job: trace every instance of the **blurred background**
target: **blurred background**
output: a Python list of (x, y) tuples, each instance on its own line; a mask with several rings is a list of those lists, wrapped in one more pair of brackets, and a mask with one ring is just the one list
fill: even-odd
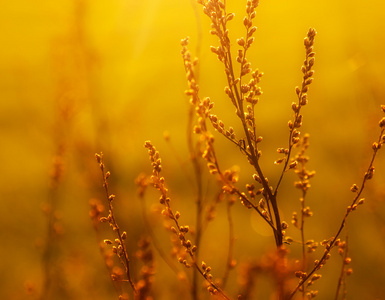
[[(129, 254), (133, 257), (138, 249), (137, 242), (146, 232), (140, 201), (136, 194), (135, 178), (142, 172), (150, 174), (151, 168), (143, 142), (150, 139), (160, 152), (165, 176), (172, 195), (174, 209), (181, 212), (181, 223), (195, 227), (194, 185), (189, 179), (193, 176), (187, 145), (188, 98), (183, 94), (187, 86), (180, 50), (180, 39), (190, 36), (190, 50), (199, 57), (200, 93), (215, 102), (214, 112), (229, 126), (240, 128), (231, 105), (223, 92), (225, 81), (222, 66), (208, 47), (217, 44), (215, 37), (209, 34), (210, 22), (195, 1), (149, 0), (79, 0), (33, 1), (2, 1), (0, 15), (0, 213), (0, 275), (0, 299), (116, 299), (117, 295), (99, 251), (99, 240), (112, 237), (107, 224), (95, 232), (89, 214), (91, 198), (104, 201), (101, 174), (94, 157), (95, 152), (103, 151), (107, 167), (111, 172), (111, 192), (117, 195), (115, 206), (120, 227), (127, 231)], [(318, 31), (315, 44), (316, 59), (314, 80), (309, 93), (309, 105), (303, 108), (304, 124), (302, 131), (310, 134), (309, 163), (307, 168), (316, 172), (306, 200), (315, 215), (306, 221), (305, 238), (321, 241), (334, 235), (352, 198), (349, 188), (354, 183), (359, 184), (372, 156), (371, 144), (378, 138), (378, 122), (383, 116), (379, 106), (385, 103), (385, 26), (383, 22), (385, 7), (384, 1), (291, 1), (261, 1), (254, 24), (258, 27), (255, 43), (247, 56), (253, 67), (265, 72), (261, 84), (264, 93), (257, 106), (258, 134), (263, 136), (261, 164), (272, 185), (277, 182), (280, 169), (272, 163), (279, 158), (275, 148), (286, 147), (288, 134), (287, 122), (292, 116), (291, 103), (296, 100), (294, 88), (301, 83), (301, 67), (304, 57), (303, 39), (311, 26)], [(351, 216), (348, 224), (349, 250), (354, 274), (347, 279), (348, 299), (385, 299), (385, 256), (385, 155), (380, 151), (375, 176), (365, 189), (366, 204)], [(237, 202), (232, 209), (235, 235), (234, 255), (239, 263), (253, 261), (274, 247), (274, 239), (265, 223)], [(214, 221), (209, 224), (203, 235), (200, 255), (213, 269), (214, 278), (223, 276), (228, 246), (228, 226), (225, 203), (218, 203)], [(174, 299), (190, 295), (171, 269), (155, 253), (156, 273), (153, 289), (154, 299)], [(216, 134), (218, 158), (224, 170), (235, 166), (240, 170), (240, 188), (250, 181), (252, 171), (239, 150)], [(322, 271), (323, 278), (315, 286), (321, 300), (334, 298), (342, 260), (335, 251), (330, 261)], [(170, 249), (170, 235), (162, 226), (162, 219), (157, 213), (158, 193), (149, 190), (145, 203), (147, 215), (160, 244), (167, 254)], [(299, 193), (293, 186), (295, 174), (288, 174), (281, 190), (283, 219), (290, 223), (292, 212), (300, 210)], [(246, 1), (227, 1), (228, 10), (236, 16), (229, 26), (235, 52), (237, 39), (245, 34), (242, 25)], [(207, 203), (213, 203), (218, 188), (213, 177), (204, 175)], [(255, 299), (269, 299), (269, 278), (262, 277), (256, 285)], [(240, 267), (230, 273), (227, 291), (236, 296)], [(300, 245), (293, 244), (289, 247), (291, 259), (300, 258)], [(133, 258), (133, 277), (138, 279), (140, 264)], [(291, 225), (286, 233), (299, 240), (299, 232)], [(47, 295), (44, 286), (47, 273), (51, 279)], [(320, 258), (323, 248), (311, 258)]]

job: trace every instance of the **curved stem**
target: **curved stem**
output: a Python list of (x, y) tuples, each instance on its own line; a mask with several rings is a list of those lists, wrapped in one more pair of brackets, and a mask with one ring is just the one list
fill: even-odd
[[(302, 279), (290, 295), (288, 299), (291, 299), (299, 289), (316, 271), (320, 269), (325, 261), (331, 250), (335, 245), (335, 243), (345, 226), (347, 218), (352, 211), (351, 207), (356, 204), (360, 197), (364, 189), (366, 183), (369, 178), (368, 178), (367, 174), (369, 174), (371, 169), (372, 169), (375, 158), (379, 149), (380, 148), (375, 148), (368, 168), (362, 181), (361, 186), (352, 202), (350, 209), (348, 209), (344, 216), (342, 220), (339, 228), (337, 232), (332, 240), (327, 247), (323, 255), (319, 261), (313, 269), (307, 276)], [(382, 129), (378, 139), (378, 144), (381, 144), (382, 137), (384, 133), (385, 129)]]

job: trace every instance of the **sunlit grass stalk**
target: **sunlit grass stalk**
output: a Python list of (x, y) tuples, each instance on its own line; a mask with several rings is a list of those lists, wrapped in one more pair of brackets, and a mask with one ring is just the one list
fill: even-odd
[[(356, 210), (358, 206), (364, 203), (364, 199), (360, 198), (363, 191), (368, 180), (372, 179), (374, 172), (374, 167), (373, 165), (376, 157), (379, 150), (385, 142), (385, 137), (384, 133), (385, 129), (385, 117), (381, 119), (379, 124), (381, 128), (380, 134), (377, 141), (372, 144), (373, 154), (371, 160), (362, 180), (361, 186), (359, 188), (356, 184), (352, 184), (351, 191), (356, 194), (351, 204), (347, 208), (346, 212), (336, 233), (330, 242), (325, 243), (326, 248), (321, 258), (317, 262), (312, 270), (307, 274), (303, 274), (303, 275), (295, 289), (292, 292), (289, 298), (290, 299), (293, 297), (300, 287), (304, 285), (311, 277), (312, 275), (322, 267), (330, 256), (331, 250), (337, 245), (337, 241), (341, 233), (345, 226), (347, 219), (351, 212)], [(383, 104), (382, 109), (385, 113), (385, 107)]]
[(165, 208), (162, 212), (163, 215), (172, 220), (175, 225), (170, 228), (173, 233), (176, 234), (185, 250), (191, 260), (190, 262), (181, 257), (177, 260), (187, 268), (195, 268), (209, 284), (208, 291), (212, 294), (217, 294), (225, 299), (230, 299), (219, 286), (215, 284), (210, 273), (211, 267), (207, 266), (203, 261), (200, 268), (197, 263), (196, 254), (197, 246), (192, 244), (190, 240), (186, 238), (186, 235), (189, 231), (189, 226), (183, 226), (179, 224), (180, 212), (174, 212), (170, 205), (171, 201), (168, 195), (168, 189), (165, 185), (165, 178), (159, 175), (162, 169), (159, 153), (150, 141), (146, 141), (145, 146), (148, 150), (153, 169), (151, 180), (152, 185), (161, 193), (160, 202)]
[[(126, 232), (121, 233), (121, 231), (115, 218), (114, 212), (113, 203), (115, 196), (109, 192), (108, 178), (110, 177), (111, 173), (105, 170), (105, 167), (103, 159), (103, 154), (102, 153), (98, 154), (94, 154), (101, 170), (103, 182), (103, 185), (108, 203), (109, 211), (108, 217), (101, 218), (101, 222), (108, 222), (112, 228), (118, 239), (114, 241), (117, 242), (118, 246), (113, 246), (114, 253), (118, 256), (121, 263), (125, 270), (127, 280), (131, 286), (136, 295), (137, 291), (135, 285), (131, 277), (130, 270), (130, 261), (125, 244), (125, 240), (127, 236)], [(105, 244), (112, 244), (111, 240), (105, 240)]]
[(152, 244), (160, 256), (163, 260), (170, 268), (177, 276), (179, 271), (174, 262), (170, 258), (163, 250), (154, 232), (150, 223), (149, 218), (147, 214), (147, 209), (145, 201), (145, 190), (148, 184), (146, 176), (139, 175), (137, 179), (136, 178), (136, 183), (138, 187), (138, 196), (141, 202), (142, 214), (143, 220), (147, 231), (151, 239)]
[(227, 23), (234, 18), (234, 13), (226, 13), (226, 2), (214, 1), (197, 1), (204, 6), (204, 12), (212, 21), (212, 26), (211, 34), (216, 35), (220, 43), (220, 47), (212, 47), (211, 50), (217, 55), (219, 60), (224, 64), (228, 86), (224, 89), (236, 109), (236, 114), (239, 118), (241, 122), (245, 136), (247, 147), (243, 150), (249, 161), (255, 169), (259, 177), (265, 192), (264, 193), (268, 206), (271, 204), (273, 212), (272, 220), (274, 220), (272, 226), (277, 247), (281, 246), (283, 242), (283, 238), (281, 226), (281, 221), (276, 197), (272, 192), (259, 164), (259, 152), (257, 146), (256, 131), (254, 119), (254, 107), (258, 100), (249, 95), (248, 102), (252, 104), (252, 108), (248, 109), (250, 117), (252, 121), (246, 121), (245, 114), (244, 102), (248, 92), (255, 90), (255, 95), (260, 95), (261, 91), (255, 88), (255, 82), (248, 84), (242, 84), (242, 77), (251, 72), (251, 67), (245, 56), (248, 48), (250, 47), (254, 40), (252, 36), (257, 28), (251, 24), (256, 15), (255, 11), (260, 1), (248, 1), (246, 8), (247, 16), (244, 18), (243, 23), (246, 29), (246, 38), (240, 38), (237, 42), (244, 50), (239, 50), (237, 60), (240, 64), (240, 72), (237, 78), (231, 53), (231, 43), (228, 34)]

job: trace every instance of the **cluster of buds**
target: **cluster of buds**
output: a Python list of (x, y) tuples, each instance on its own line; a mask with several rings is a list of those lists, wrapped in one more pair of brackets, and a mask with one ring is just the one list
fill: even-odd
[(364, 197), (363, 199), (362, 197), (361, 199), (351, 205), (350, 204), (347, 208), (347, 212), (350, 213), (351, 211), (355, 211), (358, 207), (358, 206), (363, 204), (365, 201)]
[(245, 94), (245, 100), (253, 106), (253, 107), (258, 103), (259, 99), (258, 97), (263, 94), (262, 93), (261, 89), (258, 85), (263, 75), (263, 72), (258, 72), (260, 71), (256, 70), (252, 72), (252, 79), (246, 84), (242, 85), (241, 92), (241, 93)]
[(250, 47), (254, 40), (255, 39), (251, 36), (256, 32), (257, 29), (255, 25), (254, 27), (252, 21), (256, 16), (256, 11), (255, 11), (259, 3), (259, 1), (254, 0), (252, 1), (247, 1), (246, 10), (247, 16), (245, 16), (243, 20), (243, 24), (245, 27), (247, 32), (246, 34), (246, 38), (241, 38), (237, 40), (238, 45), (239, 45), (244, 48), (244, 53)]
[(306, 293), (307, 300), (308, 299), (310, 299), (314, 298), (318, 295), (318, 291), (310, 291)]
[(246, 184), (246, 188), (249, 195), (250, 195), (251, 199), (254, 199), (256, 195), (255, 190), (254, 192), (255, 188), (254, 184)]
[(277, 148), (277, 153), (282, 154), (286, 155), (284, 156), (286, 157), (283, 157), (274, 161), (274, 164), (278, 165), (286, 161), (287, 157), (290, 152), (289, 149), (285, 148)]
[(127, 233), (125, 231), (121, 234), (121, 238), (117, 238), (113, 241), (112, 241), (109, 239), (105, 239), (103, 242), (107, 245), (113, 245), (112, 248), (113, 253), (117, 254), (120, 258), (121, 257), (125, 255), (124, 250), (125, 252), (123, 242), (127, 237)]
[(358, 184), (353, 184), (350, 189), (350, 191), (354, 193), (358, 192), (359, 188), (357, 185)]
[(148, 150), (148, 153), (151, 161), (152, 163), (153, 170), (153, 174), (155, 175), (160, 173), (162, 169), (161, 164), (161, 160), (159, 156), (159, 153), (149, 140), (145, 142), (145, 146)]
[(302, 96), (299, 99), (299, 105), (302, 106), (307, 104), (307, 99), (306, 94), (308, 91), (309, 84), (310, 85), (314, 79), (310, 77), (313, 76), (314, 72), (312, 69), (315, 61), (315, 53), (313, 52), (313, 48), (316, 32), (314, 29), (310, 28), (304, 40), (304, 42), (306, 53), (306, 57), (303, 65), (301, 69), (303, 76), (302, 88), (296, 88), (296, 92), (298, 96)]
[(305, 243), (307, 247), (307, 252), (310, 253), (314, 252), (318, 247), (318, 242), (316, 242), (313, 240), (307, 240), (309, 241), (305, 241), (307, 242)]
[(186, 38), (181, 41), (182, 49), (181, 53), (183, 58), (186, 75), (187, 80), (188, 84), (188, 88), (185, 92), (186, 95), (190, 96), (190, 103), (194, 105), (198, 104), (200, 100), (199, 99), (198, 93), (199, 91), (199, 87), (195, 78), (195, 74), (194, 69), (198, 62), (196, 59), (194, 60), (191, 59), (191, 54), (188, 49), (187, 47), (189, 42), (189, 38)]
[(309, 217), (313, 216), (313, 212), (311, 210), (309, 206), (308, 206), (304, 208), (303, 207), (302, 212), (304, 217)]
[(322, 276), (323, 275), (317, 274), (313, 274), (310, 279), (308, 283), (307, 282), (307, 286), (308, 286), (312, 285), (315, 281), (319, 280)]
[(302, 271), (296, 271), (295, 274), (296, 277), (302, 280), (303, 280), (307, 277), (307, 273)]
[(202, 267), (204, 277), (210, 280), (212, 280), (212, 276), (213, 275), (209, 274), (211, 270), (211, 267), (207, 265), (204, 261), (202, 261), (201, 265), (201, 269)]
[(367, 172), (365, 174), (365, 180), (369, 180), (373, 178), (374, 173), (375, 169), (374, 166), (371, 166)]
[(298, 143), (300, 139), (300, 133), (298, 129), (302, 126), (302, 121), (303, 117), (300, 113), (300, 108), (308, 103), (307, 94), (310, 85), (313, 81), (312, 77), (314, 73), (312, 69), (315, 61), (315, 52), (313, 52), (314, 39), (317, 32), (314, 29), (310, 28), (304, 40), (304, 43), (306, 52), (306, 56), (301, 70), (303, 74), (302, 86), (300, 87), (297, 86), (295, 89), (298, 99), (298, 103), (292, 103), (291, 107), (294, 113), (294, 121), (291, 120), (287, 123), (290, 130), (290, 142), (292, 146)]
[(220, 120), (217, 119), (219, 118), (215, 115), (212, 114), (208, 116), (213, 126), (218, 132), (222, 134), (227, 138), (231, 140), (235, 141), (235, 133), (233, 128), (231, 127), (230, 126), (228, 130), (225, 129), (224, 123)]
[(298, 220), (298, 216), (297, 212), (293, 212), (292, 214), (292, 218), (291, 222), (295, 227), (299, 228)]
[(336, 242), (336, 246), (338, 246), (338, 253), (342, 256), (344, 254), (345, 250), (347, 247), (347, 245), (345, 241), (343, 241), (337, 240)]

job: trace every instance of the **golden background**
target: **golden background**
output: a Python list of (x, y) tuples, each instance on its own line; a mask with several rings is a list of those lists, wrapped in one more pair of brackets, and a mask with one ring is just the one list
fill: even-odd
[[(140, 172), (151, 172), (144, 141), (150, 139), (162, 155), (164, 174), (175, 199), (174, 205), (188, 224), (194, 222), (193, 191), (179, 164), (189, 167), (186, 136), (188, 100), (184, 93), (186, 82), (179, 40), (189, 35), (192, 55), (199, 55), (201, 96), (210, 96), (215, 103), (214, 112), (222, 118), (227, 126), (238, 126), (233, 109), (223, 92), (225, 81), (222, 66), (208, 48), (218, 42), (209, 33), (210, 24), (201, 7), (188, 0), (103, 1), (99, 0), (49, 1), (20, 1), (2, 1), (0, 13), (0, 198), (0, 242), (0, 299), (38, 299), (43, 279), (42, 255), (47, 236), (47, 217), (44, 211), (53, 191), (51, 171), (55, 157), (62, 158), (63, 174), (55, 195), (55, 206), (63, 233), (57, 243), (55, 262), (58, 285), (54, 299), (112, 299), (116, 297), (98, 249), (98, 242), (89, 217), (89, 199), (103, 197), (101, 178), (93, 153), (103, 151), (107, 167), (112, 172), (111, 187), (117, 198), (116, 207), (121, 225), (127, 231), (134, 254), (137, 241), (144, 231), (134, 180)], [(302, 82), (300, 68), (304, 58), (303, 40), (309, 27), (317, 29), (315, 46), (316, 58), (314, 81), (310, 88), (308, 106), (303, 107), (304, 123), (302, 131), (310, 133), (309, 169), (317, 171), (307, 201), (315, 215), (306, 222), (306, 237), (319, 241), (334, 235), (353, 196), (349, 189), (352, 183), (359, 184), (372, 154), (371, 145), (378, 135), (378, 120), (383, 117), (379, 108), (385, 101), (385, 33), (383, 1), (300, 1), (264, 0), (257, 9), (255, 42), (248, 56), (252, 66), (264, 72), (261, 84), (263, 94), (257, 107), (258, 131), (264, 137), (262, 163), (271, 182), (276, 182), (280, 169), (272, 163), (277, 158), (276, 147), (286, 147), (288, 132), (287, 123), (291, 116), (290, 104), (296, 100), (294, 88)], [(348, 233), (354, 274), (347, 279), (348, 299), (385, 299), (384, 219), (385, 163), (383, 152), (375, 163), (377, 170), (365, 193), (366, 204), (350, 216)], [(273, 239), (264, 224), (238, 203), (234, 207), (235, 233), (238, 239), (234, 248), (239, 261), (258, 256), (274, 246)], [(218, 210), (218, 218), (205, 233), (201, 254), (220, 276), (227, 251), (227, 226), (223, 205)], [(240, 186), (248, 181), (251, 170), (238, 149), (216, 134), (219, 159), (225, 169), (238, 164), (241, 176)], [(340, 259), (336, 252), (322, 271), (323, 277), (314, 288), (320, 290), (319, 299), (333, 299), (340, 268)], [(159, 262), (154, 287), (154, 299), (173, 299), (179, 283), (165, 265)], [(290, 224), (291, 212), (299, 209), (299, 192), (292, 187), (294, 176), (288, 175), (281, 192), (289, 195), (281, 205), (283, 218)], [(236, 39), (243, 35), (244, 1), (228, 1), (228, 10), (237, 14), (229, 26), (235, 50)], [(153, 219), (160, 239), (168, 248), (169, 238), (158, 219)], [(149, 210), (157, 203), (158, 195), (151, 190), (146, 199)], [(235, 294), (237, 273), (233, 271), (228, 291)], [(294, 228), (289, 227), (288, 236), (299, 236)], [(165, 130), (170, 136), (171, 146), (164, 141)], [(293, 258), (300, 246), (292, 245)], [(321, 257), (321, 248), (313, 259)], [(257, 286), (263, 290), (264, 280)]]

